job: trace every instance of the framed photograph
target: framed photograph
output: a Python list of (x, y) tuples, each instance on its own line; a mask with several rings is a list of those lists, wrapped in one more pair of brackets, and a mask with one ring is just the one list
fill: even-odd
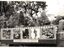
[(13, 39), (21, 39), (20, 29), (13, 29)]
[(4, 40), (11, 40), (12, 38), (11, 29), (1, 29), (1, 39)]
[(35, 28), (37, 27), (29, 29), (31, 30), (31, 39), (39, 39), (40, 37), (40, 28)]
[(41, 39), (56, 39), (56, 31), (55, 27), (47, 27), (43, 26), (45, 27), (41, 28)]
[(59, 32), (59, 39), (64, 40), (64, 32), (62, 31), (63, 32)]
[(22, 30), (22, 35), (23, 39), (29, 39), (29, 29), (25, 28), (27, 29)]

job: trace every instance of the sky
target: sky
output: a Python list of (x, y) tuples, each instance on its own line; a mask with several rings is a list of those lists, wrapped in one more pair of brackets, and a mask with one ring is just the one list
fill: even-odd
[(47, 9), (47, 14), (51, 14), (58, 15), (64, 15), (64, 0), (45, 0), (47, 4), (48, 5), (46, 11)]
[(59, 16), (64, 16), (64, 0), (43, 0), (46, 1), (47, 6), (48, 5), (46, 9), (47, 12), (45, 13), (47, 14), (50, 21), (52, 21), (56, 19), (55, 16), (61, 15)]

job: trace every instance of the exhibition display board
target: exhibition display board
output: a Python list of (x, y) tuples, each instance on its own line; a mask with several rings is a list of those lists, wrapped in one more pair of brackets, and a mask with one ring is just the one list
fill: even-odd
[(26, 42), (26, 43), (30, 42), (34, 43), (32, 42), (38, 43), (40, 39), (41, 40), (56, 40), (56, 35), (57, 27), (55, 26), (44, 26), (40, 27), (30, 27), (16, 28), (2, 28), (1, 31), (1, 40), (13, 40), (13, 42), (20, 42), (18, 43)]

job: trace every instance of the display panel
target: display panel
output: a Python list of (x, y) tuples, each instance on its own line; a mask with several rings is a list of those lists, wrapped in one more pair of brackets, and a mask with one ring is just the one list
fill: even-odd
[(39, 39), (40, 37), (40, 28), (38, 27), (33, 28), (29, 29), (31, 30), (31, 39)]
[(29, 39), (29, 29), (25, 29), (23, 32), (23, 39)]
[(16, 28), (18, 29), (13, 29), (13, 39), (20, 39), (21, 38), (20, 29)]
[(1, 29), (1, 40), (11, 40), (12, 38), (12, 32), (11, 31), (13, 30), (9, 29)]
[(59, 38), (60, 40), (64, 40), (64, 32), (62, 31), (63, 32), (59, 32)]
[(11, 28), (6, 29), (2, 29), (1, 34), (2, 34), (1, 37), (4, 41), (6, 39), (7, 40), (11, 40), (12, 37), (14, 43), (15, 42), (28, 42), (26, 43), (31, 42), (38, 42), (38, 40), (56, 40), (56, 35), (57, 27), (55, 26), (45, 26), (41, 27), (31, 27), (17, 28), (13, 28), (9, 29)]
[[(38, 39), (34, 38), (32, 38), (31, 39), (31, 34), (32, 36), (32, 37), (35, 35), (33, 33), (33, 36), (31, 33), (32, 31), (31, 32), (32, 27), (26, 27), (24, 28), (20, 28), (20, 30), (21, 38), (17, 40), (18, 39), (13, 39), (13, 42), (18, 42), (22, 43), (22, 42), (26, 43), (33, 42), (33, 43), (38, 42)], [(34, 28), (34, 27), (33, 26), (33, 28)], [(34, 30), (34, 32), (35, 32), (35, 31)], [(37, 32), (36, 31), (36, 33), (37, 33)]]
[(56, 30), (57, 27), (53, 26), (43, 26), (45, 27), (41, 27), (41, 39), (56, 39), (56, 32), (57, 28)]

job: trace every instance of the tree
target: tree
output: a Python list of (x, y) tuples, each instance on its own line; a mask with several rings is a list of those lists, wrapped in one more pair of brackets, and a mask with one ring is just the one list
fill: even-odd
[(58, 16), (57, 15), (56, 20), (55, 19), (52, 23), (56, 25), (58, 25), (60, 20), (63, 19), (64, 19), (64, 16)]
[(1, 16), (0, 17), (0, 28), (4, 28), (6, 25), (5, 24), (7, 17), (6, 19), (5, 15)]
[(47, 5), (46, 4), (46, 2), (39, 2), (38, 0), (37, 5), (41, 6), (44, 11)]

